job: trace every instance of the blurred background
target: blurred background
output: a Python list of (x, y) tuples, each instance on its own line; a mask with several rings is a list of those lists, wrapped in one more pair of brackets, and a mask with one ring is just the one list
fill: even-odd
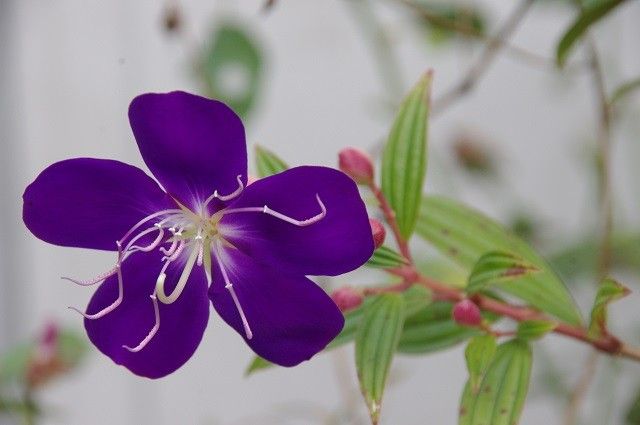
[[(320, 355), (295, 369), (274, 368), (243, 377), (252, 354), (239, 337), (213, 314), (201, 347), (185, 366), (160, 382), (137, 378), (87, 345), (80, 318), (65, 307), (86, 305), (92, 291), (60, 280), (59, 276), (89, 277), (109, 267), (112, 254), (54, 247), (32, 237), (21, 221), (21, 192), (47, 164), (70, 157), (115, 158), (144, 168), (127, 121), (129, 100), (141, 93), (181, 89), (227, 100), (245, 119), (250, 156), (256, 143), (273, 151), (290, 164), (336, 165), (338, 150), (353, 145), (377, 153), (403, 95), (429, 67), (434, 70), (435, 109), (431, 121), (427, 191), (457, 198), (500, 220), (537, 246), (563, 275), (586, 311), (594, 293), (596, 237), (599, 223), (597, 149), (599, 110), (585, 50), (579, 47), (562, 71), (554, 64), (556, 43), (577, 14), (570, 1), (538, 0), (521, 16), (515, 16), (521, 2), (492, 0), (425, 0), (237, 1), (225, 0), (144, 1), (0, 0), (0, 399), (10, 400), (23, 394), (14, 382), (2, 384), (2, 369), (18, 368), (27, 343), (43, 348), (52, 334), (65, 343), (62, 364), (46, 364), (36, 371), (30, 400), (43, 412), (37, 424), (365, 424), (367, 419), (353, 367), (353, 345)], [(382, 415), (382, 424), (455, 424), (459, 398), (466, 376), (461, 346), (424, 357), (396, 357)], [(614, 275), (636, 292), (640, 288), (640, 166), (640, 96), (629, 93), (614, 106), (611, 140), (614, 219)], [(590, 349), (554, 336), (536, 347), (533, 384), (523, 416), (522, 424), (558, 423)], [(630, 1), (592, 29), (609, 92), (640, 75), (640, 2)], [(581, 423), (623, 424), (640, 382), (640, 367), (603, 357), (581, 410)], [(634, 343), (640, 340), (639, 294), (634, 293), (611, 309), (614, 330)], [(338, 278), (332, 285), (376, 282), (380, 275), (361, 272)], [(0, 413), (0, 424), (20, 423), (20, 413)]]

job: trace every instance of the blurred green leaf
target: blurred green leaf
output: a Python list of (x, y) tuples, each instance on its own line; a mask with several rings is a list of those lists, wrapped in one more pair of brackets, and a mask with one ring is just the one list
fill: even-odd
[(598, 337), (607, 333), (607, 308), (608, 304), (626, 296), (630, 292), (627, 288), (611, 278), (606, 278), (598, 285), (598, 289), (592, 309), (589, 328), (589, 337)]
[[(489, 287), (500, 285), (500, 289), (508, 289), (507, 286), (512, 285), (517, 286), (520, 279), (532, 273), (539, 271), (537, 267), (517, 256), (509, 253), (497, 251), (493, 251), (486, 254), (482, 255), (474, 265), (469, 277), (466, 292), (470, 294), (474, 294)], [(512, 293), (517, 293), (519, 289), (514, 287), (509, 291)]]
[(469, 371), (469, 383), (473, 393), (477, 393), (481, 380), (485, 374), (496, 352), (497, 347), (496, 338), (492, 335), (481, 335), (471, 339), (465, 350), (465, 357), (468, 373)]
[(265, 369), (270, 368), (275, 365), (267, 360), (259, 356), (254, 356), (254, 357), (248, 366), (245, 370), (245, 376), (251, 375), (255, 372)]
[(443, 254), (447, 256), (470, 272), (476, 263), (486, 252), (497, 251), (512, 252), (538, 268), (539, 272), (530, 274), (520, 279), (517, 285), (499, 288), (505, 292), (518, 297), (535, 307), (571, 324), (578, 325), (582, 322), (578, 308), (563, 283), (543, 258), (539, 255), (526, 243), (494, 221), (474, 210), (455, 201), (439, 196), (424, 196), (422, 203), (416, 229), (417, 234), (430, 243)]
[[(37, 351), (39, 342), (35, 339), (32, 341), (15, 346), (5, 353), (0, 356), (0, 384), (4, 383), (13, 382), (24, 384), (30, 362)], [(62, 329), (57, 336), (57, 345), (55, 349), (55, 357), (66, 370), (71, 370), (78, 366), (88, 352), (88, 346), (86, 340), (82, 335), (75, 331), (67, 329)]]
[(470, 381), (466, 384), (461, 401), (459, 425), (514, 425), (518, 423), (527, 393), (531, 370), (532, 356), (530, 348), (526, 342), (519, 340), (513, 340), (499, 346), (492, 362), (483, 378), (478, 392), (473, 393)]
[(486, 37), (487, 29), (487, 21), (485, 13), (478, 7), (471, 4), (466, 4), (462, 5), (432, 1), (418, 0), (414, 1), (402, 2), (412, 7), (416, 14), (424, 24), (425, 28), (428, 32), (432, 42), (435, 44), (452, 40), (457, 36), (461, 36), (465, 38), (478, 39)]
[(384, 268), (386, 269), (399, 267), (408, 263), (407, 259), (400, 254), (393, 250), (387, 247), (383, 246), (374, 251), (372, 256), (365, 265), (369, 267), (376, 268)]
[(290, 167), (274, 153), (260, 146), (256, 145), (255, 148), (255, 160), (258, 177), (262, 178), (270, 176), (286, 170)]
[(418, 213), (427, 164), (427, 146), (428, 116), (432, 75), (428, 71), (404, 100), (397, 115), (389, 135), (382, 157), (382, 189), (395, 213), (401, 234), (406, 240), (410, 237), (414, 229)]
[(637, 389), (634, 398), (628, 408), (626, 416), (626, 425), (640, 425), (640, 389)]
[(213, 98), (221, 100), (232, 108), (242, 119), (246, 119), (253, 107), (260, 90), (263, 76), (263, 55), (259, 46), (246, 30), (245, 27), (231, 22), (223, 22), (217, 26), (206, 48), (200, 61), (200, 75), (205, 85), (207, 96)]
[[(478, 329), (459, 325), (452, 320), (452, 302), (438, 301), (432, 303), (406, 318), (398, 347), (398, 351), (405, 354), (424, 354), (447, 349), (461, 343), (470, 338), (482, 334)], [(483, 317), (490, 322), (496, 321), (497, 315), (483, 313)]]
[(638, 77), (620, 85), (613, 93), (611, 96), (610, 101), (611, 104), (614, 104), (630, 94), (636, 90), (640, 88), (640, 77)]
[(523, 321), (518, 323), (517, 332), (517, 336), (522, 339), (527, 340), (532, 340), (540, 338), (548, 333), (552, 331), (557, 327), (557, 323), (549, 321), (543, 320), (529, 320), (527, 321)]
[(399, 341), (403, 325), (405, 312), (405, 302), (401, 294), (388, 293), (377, 296), (375, 300), (367, 306), (356, 336), (355, 351), (355, 362), (361, 389), (371, 416), (372, 424), (377, 424), (385, 385), (391, 363)]
[(559, 66), (563, 67), (576, 42), (581, 39), (590, 26), (599, 21), (626, 0), (600, 0), (594, 2), (588, 3), (582, 10), (580, 14), (577, 18), (563, 35), (556, 48), (556, 59)]

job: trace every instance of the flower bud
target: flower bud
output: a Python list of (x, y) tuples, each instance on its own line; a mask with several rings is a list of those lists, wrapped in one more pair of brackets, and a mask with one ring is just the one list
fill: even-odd
[(346, 286), (336, 290), (331, 294), (331, 298), (342, 312), (354, 309), (361, 305), (363, 301), (363, 297), (360, 292), (351, 287)]
[(483, 319), (479, 308), (474, 302), (469, 299), (464, 299), (455, 304), (452, 314), (453, 318), (455, 322), (461, 325), (470, 326), (479, 326), (482, 322)]
[(373, 182), (374, 174), (374, 166), (370, 157), (364, 152), (358, 149), (349, 147), (342, 150), (339, 154), (339, 169), (351, 177), (357, 184), (369, 184)]
[(379, 248), (383, 245), (386, 235), (386, 231), (384, 227), (381, 222), (374, 218), (370, 218), (369, 221), (371, 228), (375, 249)]

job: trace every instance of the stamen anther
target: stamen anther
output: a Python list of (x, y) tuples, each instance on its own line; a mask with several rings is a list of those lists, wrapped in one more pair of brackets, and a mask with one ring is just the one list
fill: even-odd
[(217, 248), (214, 251), (219, 266), (222, 273), (225, 284), (225, 288), (229, 291), (242, 322), (247, 339), (252, 340), (253, 334), (245, 314), (237, 296), (237, 295), (229, 278), (226, 270), (221, 260)]

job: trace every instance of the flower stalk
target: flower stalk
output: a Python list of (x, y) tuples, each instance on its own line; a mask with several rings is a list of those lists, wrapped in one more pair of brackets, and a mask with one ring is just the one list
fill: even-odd
[[(557, 325), (552, 332), (568, 337), (589, 345), (604, 353), (640, 362), (640, 348), (627, 345), (618, 338), (608, 333), (595, 338), (590, 336), (587, 328), (558, 321), (541, 312), (530, 307), (516, 305), (494, 299), (480, 294), (476, 294), (470, 298), (482, 311), (491, 312), (518, 322), (533, 320), (555, 321)], [(385, 292), (403, 292), (414, 284), (422, 285), (432, 291), (434, 300), (447, 301), (457, 303), (466, 299), (467, 297), (462, 290), (422, 274), (416, 267), (412, 259), (408, 243), (400, 234), (394, 212), (379, 187), (373, 182), (370, 187), (377, 199), (386, 221), (390, 228), (401, 252), (408, 260), (409, 264), (400, 268), (386, 269), (388, 273), (402, 278), (402, 282), (382, 288), (368, 288), (364, 290), (364, 295), (373, 295)]]

